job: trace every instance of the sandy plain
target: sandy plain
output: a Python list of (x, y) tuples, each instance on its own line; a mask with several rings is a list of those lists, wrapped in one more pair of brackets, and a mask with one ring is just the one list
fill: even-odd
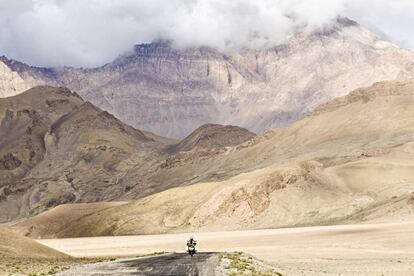
[(58, 239), (38, 240), (43, 244), (71, 255), (79, 257), (126, 256), (145, 254), (158, 251), (179, 252), (184, 251), (185, 239), (192, 235), (199, 240), (200, 251), (212, 252), (235, 251), (243, 251), (267, 262), (286, 275), (414, 275), (414, 222), (346, 225), (293, 228), (219, 232), (208, 232), (177, 234), (126, 236)]

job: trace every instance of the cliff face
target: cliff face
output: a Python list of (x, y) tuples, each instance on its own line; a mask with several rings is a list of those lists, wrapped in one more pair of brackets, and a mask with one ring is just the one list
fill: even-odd
[(342, 19), (328, 30), (310, 34), (298, 33), (282, 45), (268, 49), (244, 49), (230, 50), (224, 53), (210, 48), (202, 47), (186, 49), (176, 49), (166, 42), (161, 42), (135, 46), (133, 53), (119, 58), (114, 61), (99, 68), (89, 69), (66, 68), (59, 70), (49, 70), (20, 65), (14, 65), (14, 70), (25, 79), (33, 78), (50, 84), (58, 84), (77, 91), (81, 96), (125, 122), (140, 129), (147, 130), (166, 136), (180, 138), (184, 137), (197, 127), (206, 123), (214, 123), (238, 125), (255, 132), (260, 132), (266, 129), (288, 125), (311, 111), (320, 104), (362, 86), (368, 86), (377, 81), (409, 78), (413, 75), (414, 65), (414, 54), (380, 39), (354, 22)]
[(20, 93), (24, 91), (30, 87), (29, 83), (27, 82), (22, 78), (20, 76), (17, 72), (12, 71), (6, 64), (0, 61), (0, 97), (6, 97), (15, 95)]

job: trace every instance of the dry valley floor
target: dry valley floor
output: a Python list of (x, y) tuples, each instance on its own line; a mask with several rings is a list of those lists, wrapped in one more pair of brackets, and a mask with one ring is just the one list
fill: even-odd
[(185, 240), (190, 235), (194, 234), (199, 241), (201, 252), (226, 252), (242, 251), (266, 262), (285, 275), (414, 275), (414, 222), (399, 223), (367, 224), (329, 226), (241, 231), (193, 233), (177, 234), (79, 238), (39, 240), (43, 244), (72, 255), (87, 257), (97, 256), (146, 254), (159, 251), (178, 252), (183, 252)]

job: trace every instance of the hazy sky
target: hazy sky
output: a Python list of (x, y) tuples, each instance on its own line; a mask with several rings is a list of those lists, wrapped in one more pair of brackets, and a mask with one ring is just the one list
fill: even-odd
[(309, 30), (326, 25), (338, 15), (347, 16), (403, 47), (414, 49), (414, 0), (409, 0), (0, 0), (0, 54), (35, 65), (48, 66), (70, 65), (75, 66), (97, 66), (110, 61), (122, 53), (131, 49), (134, 44), (148, 42), (161, 38), (173, 40), (178, 47), (201, 45), (223, 48), (231, 46), (250, 46), (271, 45), (281, 43), (298, 26), (306, 25)]

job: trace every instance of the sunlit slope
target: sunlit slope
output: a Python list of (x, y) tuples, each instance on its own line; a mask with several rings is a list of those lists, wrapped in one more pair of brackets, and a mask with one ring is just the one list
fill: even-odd
[(55, 258), (70, 257), (67, 255), (62, 253), (41, 244), (29, 238), (20, 236), (17, 234), (3, 227), (0, 227), (0, 257), (5, 258), (11, 257), (26, 258)]
[(223, 181), (210, 181), (186, 187), (172, 189), (120, 206), (112, 207), (81, 218), (62, 232), (58, 236), (81, 236), (156, 233), (199, 229), (206, 230), (238, 229), (308, 225), (370, 220), (391, 220), (394, 216), (400, 219), (408, 219), (414, 210), (412, 196), (414, 189), (414, 82), (386, 82), (351, 92), (348, 96), (337, 99), (319, 107), (315, 113), (288, 128), (276, 130), (224, 152), (196, 162), (200, 171), (204, 168), (206, 175), (223, 172), (233, 176)]

